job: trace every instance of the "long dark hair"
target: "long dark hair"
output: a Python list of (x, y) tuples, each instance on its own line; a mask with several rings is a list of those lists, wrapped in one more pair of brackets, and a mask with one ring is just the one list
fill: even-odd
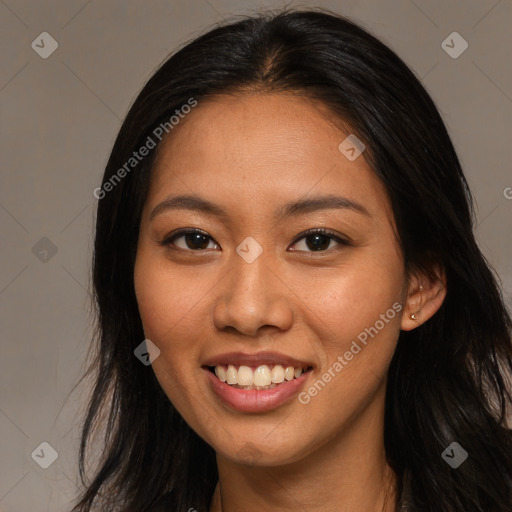
[[(507, 426), (507, 406), (512, 400), (508, 375), (512, 375), (511, 320), (492, 271), (476, 244), (473, 232), (474, 215), (471, 195), (449, 135), (431, 98), (405, 63), (380, 41), (348, 20), (329, 12), (287, 10), (246, 17), (218, 26), (184, 46), (161, 65), (138, 95), (123, 123), (106, 166), (97, 213), (93, 277), (97, 317), (97, 355), (91, 366), (96, 381), (83, 429), (80, 453), (80, 474), (85, 487), (74, 512), (117, 510), (124, 512), (145, 512), (168, 496), (171, 511), (207, 510), (218, 477), (214, 452), (181, 418), (162, 390), (150, 366), (143, 365), (132, 353), (144, 338), (134, 290), (133, 271), (141, 214), (158, 145), (119, 179), (113, 177), (160, 126), (193, 97), (197, 102), (217, 93), (288, 92), (321, 102), (336, 118), (348, 123), (367, 148), (365, 156), (389, 194), (407, 272), (434, 273), (436, 266), (444, 268), (448, 293), (438, 313), (413, 331), (402, 332), (389, 370), (385, 417), (385, 445), (388, 461), (398, 476), (398, 498), (412, 512), (510, 512), (512, 505), (512, 432)], [(93, 434), (103, 430), (101, 458), (91, 479), (87, 479), (86, 461)], [(455, 470), (440, 455), (454, 441), (468, 452), (468, 459)]]

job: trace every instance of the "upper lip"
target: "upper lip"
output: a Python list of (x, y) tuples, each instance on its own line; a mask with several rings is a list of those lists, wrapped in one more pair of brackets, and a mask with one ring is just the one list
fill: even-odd
[(212, 367), (222, 365), (233, 365), (258, 366), (268, 364), (276, 364), (296, 367), (305, 369), (313, 365), (312, 364), (287, 355), (274, 352), (265, 351), (250, 354), (246, 353), (234, 352), (222, 354), (208, 359), (203, 365)]

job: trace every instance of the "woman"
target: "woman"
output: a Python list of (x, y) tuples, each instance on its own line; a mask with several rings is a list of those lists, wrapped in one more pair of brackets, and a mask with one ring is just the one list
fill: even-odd
[(213, 29), (172, 55), (147, 83), (126, 116), (95, 197), (99, 198), (94, 259), (94, 282), (99, 320), (96, 384), (83, 430), (80, 470), (84, 478), (86, 454), (93, 432), (104, 426), (103, 455), (75, 510), (247, 512), (258, 510), (460, 512), (508, 512), (512, 504), (512, 436), (506, 422), (512, 370), (511, 322), (494, 277), (472, 236), (472, 200), (454, 148), (432, 100), (405, 64), (387, 47), (353, 23), (331, 13), (288, 11), (252, 17)]

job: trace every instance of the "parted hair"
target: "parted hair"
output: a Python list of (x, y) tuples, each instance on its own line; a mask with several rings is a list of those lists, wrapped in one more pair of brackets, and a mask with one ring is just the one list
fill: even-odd
[[(512, 432), (507, 424), (507, 408), (512, 403), (510, 377), (512, 370), (511, 322), (496, 276), (475, 242), (473, 201), (460, 162), (435, 104), (413, 72), (390, 48), (352, 21), (326, 10), (284, 10), (226, 20), (181, 47), (159, 66), (137, 96), (123, 122), (106, 165), (102, 183), (106, 183), (156, 129), (192, 97), (198, 101), (217, 94), (289, 93), (321, 102), (334, 118), (348, 124), (367, 149), (364, 154), (371, 168), (384, 185), (392, 206), (399, 241), (408, 275), (420, 271), (432, 276), (442, 267), (447, 281), (447, 295), (437, 314), (412, 331), (401, 332), (388, 374), (385, 410), (385, 448), (388, 461), (398, 477), (398, 511), (402, 505), (410, 512), (510, 512), (512, 508)], [(218, 477), (214, 451), (187, 425), (162, 390), (150, 366), (143, 366), (132, 352), (145, 339), (134, 290), (133, 272), (140, 220), (158, 144), (139, 164), (98, 201), (92, 272), (96, 321), (94, 356), (87, 374), (95, 380), (84, 422), (80, 450), (80, 474), (84, 486), (73, 512), (109, 511), (140, 512), (155, 510), (206, 512)], [(455, 470), (440, 455), (455, 441), (468, 452), (468, 458)], [(88, 468), (88, 453), (91, 446), (100, 446), (100, 457)]]

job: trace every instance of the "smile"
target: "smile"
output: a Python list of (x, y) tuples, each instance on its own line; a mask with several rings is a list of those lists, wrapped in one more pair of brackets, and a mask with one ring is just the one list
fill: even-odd
[[(221, 406), (226, 407), (233, 412), (252, 413), (265, 413), (276, 409), (290, 402), (293, 397), (299, 394), (305, 385), (306, 381), (312, 373), (312, 367), (308, 367), (305, 372), (301, 367), (293, 367), (293, 374), (291, 378), (291, 370), (280, 365), (275, 365), (271, 368), (267, 365), (261, 365), (255, 368), (247, 367), (248, 371), (242, 366), (237, 369), (234, 365), (225, 365), (220, 371), (215, 367), (203, 367), (203, 370), (214, 396)], [(271, 381), (273, 372), (277, 381), (288, 370), (288, 381), (285, 375), (281, 382), (271, 382), (267, 385), (260, 386), (256, 383), (269, 382), (269, 373)], [(243, 382), (250, 382), (244, 378), (253, 378), (253, 385), (239, 385), (238, 380), (240, 373)], [(226, 381), (222, 381), (215, 373), (216, 370), (222, 376), (223, 369), (225, 373)], [(228, 384), (227, 379), (229, 375), (231, 382), (236, 376), (237, 383)], [(234, 367), (228, 371), (229, 366)], [(281, 368), (274, 369), (278, 366)]]
[(254, 366), (227, 364), (229, 365), (218, 365), (210, 368), (221, 382), (225, 383), (237, 389), (241, 389), (250, 390), (254, 389), (258, 390), (271, 389), (283, 383), (300, 377), (309, 367), (305, 368), (275, 364)]

